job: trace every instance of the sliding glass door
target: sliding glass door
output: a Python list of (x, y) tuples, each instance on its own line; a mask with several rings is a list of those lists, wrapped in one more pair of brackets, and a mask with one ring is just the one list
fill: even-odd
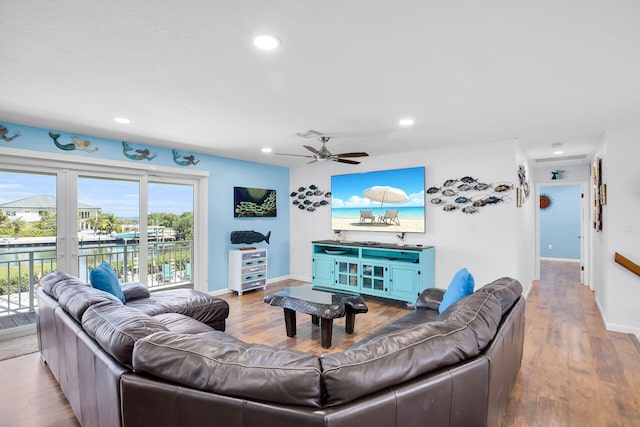
[(159, 183), (153, 182), (148, 184), (148, 206), (147, 223), (149, 246), (148, 272), (152, 273), (148, 282), (153, 285), (192, 283), (192, 268), (194, 264), (193, 254), (194, 230), (193, 216), (194, 208), (194, 194), (193, 185)]
[(57, 266), (56, 238), (57, 234), (57, 216), (56, 199), (57, 175), (49, 173), (0, 170), (0, 316), (9, 314), (34, 311), (34, 287), (41, 276), (55, 270)]
[[(120, 162), (78, 158), (74, 156), (50, 155), (54, 159), (36, 158), (19, 154), (15, 156), (6, 155), (0, 161), (0, 284), (0, 298), (8, 299), (0, 309), (11, 304), (6, 295), (16, 293), (10, 284), (16, 281), (11, 275), (18, 266), (7, 259), (9, 247), (14, 252), (27, 237), (40, 239), (46, 251), (39, 254), (39, 247), (30, 246), (25, 249), (27, 259), (49, 258), (48, 264), (40, 261), (19, 268), (27, 286), (36, 284), (38, 277), (56, 269), (88, 280), (89, 270), (105, 260), (115, 269), (121, 282), (140, 281), (151, 287), (188, 286), (207, 291), (206, 239), (197, 236), (207, 236), (206, 192), (208, 172), (184, 171), (174, 168), (151, 168)], [(25, 291), (25, 298), (33, 298), (33, 291)], [(30, 203), (17, 203), (26, 198)]]

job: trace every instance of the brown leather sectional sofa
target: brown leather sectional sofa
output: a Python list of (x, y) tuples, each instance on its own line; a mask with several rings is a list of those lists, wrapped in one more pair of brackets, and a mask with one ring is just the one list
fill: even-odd
[(521, 362), (524, 334), (524, 302), (520, 282), (502, 277), (452, 305), (440, 315), (436, 309), (444, 291), (433, 289), (425, 291), (417, 301), (415, 310), (342, 352), (326, 353), (320, 356), (243, 342), (190, 317), (187, 312), (175, 319), (169, 313), (149, 315), (126, 304), (118, 306), (112, 301), (92, 303), (77, 321), (64, 298), (53, 295), (44, 284), (39, 291), (39, 330), (42, 354), (56, 376), (83, 426), (279, 426), (475, 426), (499, 426)]

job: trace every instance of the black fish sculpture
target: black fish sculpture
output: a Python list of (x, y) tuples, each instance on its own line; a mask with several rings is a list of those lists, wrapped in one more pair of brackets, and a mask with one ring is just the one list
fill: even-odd
[(258, 232), (252, 230), (250, 231), (244, 230), (246, 231), (232, 231), (230, 236), (230, 240), (232, 244), (251, 244), (260, 242), (265, 241), (268, 245), (271, 231), (264, 235)]

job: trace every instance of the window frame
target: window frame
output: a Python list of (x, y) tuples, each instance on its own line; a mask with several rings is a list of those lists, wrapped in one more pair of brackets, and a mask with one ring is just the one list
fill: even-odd
[[(208, 183), (209, 171), (189, 170), (145, 164), (133, 164), (129, 162), (76, 155), (64, 154), (0, 147), (0, 169), (10, 172), (29, 173), (40, 173), (56, 175), (57, 183), (57, 240), (56, 247), (58, 268), (71, 274), (78, 275), (78, 264), (77, 260), (79, 244), (77, 229), (78, 209), (78, 177), (85, 177), (137, 181), (140, 187), (140, 199), (139, 203), (141, 238), (140, 244), (147, 246), (148, 182), (187, 185), (193, 185), (194, 242), (193, 247), (194, 267), (192, 271), (192, 281), (196, 290), (208, 292), (208, 245), (207, 238), (202, 236), (208, 236)], [(140, 265), (147, 265), (147, 251), (141, 251)], [(46, 154), (46, 158), (33, 156), (37, 155)]]

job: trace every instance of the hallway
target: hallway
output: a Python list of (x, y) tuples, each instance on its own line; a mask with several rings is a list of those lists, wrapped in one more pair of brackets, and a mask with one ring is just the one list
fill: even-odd
[(525, 342), (522, 366), (505, 415), (503, 426), (572, 426), (581, 427), (640, 426), (640, 348), (630, 335), (606, 331), (592, 291), (580, 283), (579, 263), (551, 261), (541, 261), (541, 280), (534, 283), (526, 304)]

